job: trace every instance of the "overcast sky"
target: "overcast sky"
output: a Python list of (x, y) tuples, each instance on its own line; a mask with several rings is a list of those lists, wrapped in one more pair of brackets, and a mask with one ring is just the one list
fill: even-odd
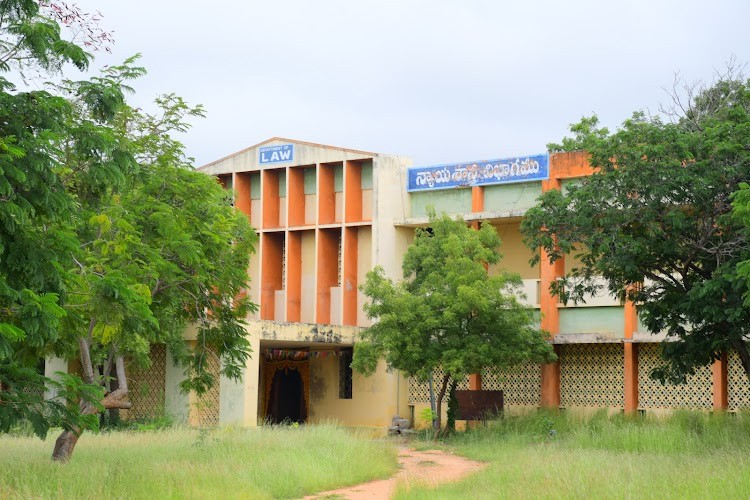
[(412, 157), (416, 165), (487, 159), (544, 152), (546, 143), (562, 139), (570, 123), (594, 112), (613, 129), (636, 109), (657, 109), (678, 70), (687, 81), (710, 80), (733, 54), (742, 63), (750, 62), (750, 1), (601, 1), (381, 0), (290, 0), (242, 1), (78, 0), (79, 7), (102, 12), (104, 27), (114, 31), (113, 55), (98, 54), (95, 66), (118, 62), (140, 51), (149, 75), (136, 83), (135, 104), (144, 105), (159, 93), (174, 92), (207, 108), (207, 118), (197, 121), (183, 140), (198, 166), (275, 136)]

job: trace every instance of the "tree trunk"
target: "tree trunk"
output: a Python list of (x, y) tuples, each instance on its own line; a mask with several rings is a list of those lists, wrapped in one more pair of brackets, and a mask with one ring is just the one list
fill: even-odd
[[(129, 409), (133, 405), (127, 400), (128, 390), (127, 381), (125, 375), (124, 360), (120, 355), (116, 361), (116, 371), (119, 386), (117, 390), (111, 392), (105, 395), (101, 402), (104, 409)], [(74, 426), (72, 429), (63, 431), (56, 441), (52, 456), (52, 461), (67, 462), (70, 458), (80, 437), (84, 429)], [(98, 408), (89, 402), (83, 401), (80, 404), (80, 413), (83, 415), (91, 415), (98, 412)]]
[[(52, 461), (67, 462), (71, 456), (77, 443), (79, 438), (83, 431), (84, 430), (78, 427), (74, 427), (70, 430), (64, 430), (56, 441), (52, 456)], [(82, 415), (88, 415), (96, 413), (96, 408), (91, 404), (83, 401), (80, 406), (80, 411)]]
[(66, 462), (71, 456), (79, 438), (79, 435), (70, 430), (65, 430), (56, 440), (52, 456), (53, 461)]
[(448, 384), (451, 378), (449, 374), (445, 374), (442, 381), (440, 390), (437, 398), (436, 407), (436, 432), (435, 436), (436, 438), (441, 431), (442, 427), (442, 402), (446, 392)]

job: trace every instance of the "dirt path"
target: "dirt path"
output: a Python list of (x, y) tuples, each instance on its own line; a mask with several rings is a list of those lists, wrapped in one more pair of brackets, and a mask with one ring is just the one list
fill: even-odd
[(398, 457), (400, 471), (389, 479), (379, 480), (364, 483), (350, 487), (322, 492), (312, 496), (305, 497), (305, 499), (344, 498), (352, 500), (369, 499), (388, 499), (394, 494), (398, 485), (408, 485), (418, 483), (435, 485), (455, 481), (484, 468), (486, 464), (436, 450), (420, 451), (402, 448), (399, 452)]

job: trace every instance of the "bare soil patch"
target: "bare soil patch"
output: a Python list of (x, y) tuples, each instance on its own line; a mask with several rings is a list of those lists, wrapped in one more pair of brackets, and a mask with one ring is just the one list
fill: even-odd
[(416, 484), (436, 485), (459, 480), (484, 468), (487, 464), (471, 460), (439, 450), (418, 451), (413, 449), (401, 448), (398, 457), (400, 471), (390, 478), (363, 483), (355, 486), (322, 492), (304, 499), (313, 499), (336, 498), (353, 500), (368, 499), (388, 499), (395, 493), (397, 487), (403, 485), (407, 487)]

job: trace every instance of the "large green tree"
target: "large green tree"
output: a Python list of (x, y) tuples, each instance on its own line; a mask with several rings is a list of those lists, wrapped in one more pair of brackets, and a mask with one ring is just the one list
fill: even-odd
[(499, 250), (501, 241), (494, 227), (485, 221), (477, 231), (469, 228), (464, 221), (452, 219), (446, 215), (438, 216), (431, 212), (428, 228), (417, 228), (414, 241), (405, 253), (403, 263), (403, 280), (396, 283), (386, 277), (382, 268), (377, 267), (368, 274), (362, 289), (371, 302), (365, 305), (366, 313), (376, 322), (361, 334), (361, 339), (355, 346), (353, 368), (366, 374), (374, 372), (379, 359), (385, 359), (388, 365), (424, 380), (431, 378), (435, 369), (442, 368), (444, 375), (437, 394), (436, 428), (440, 429), (441, 405), (449, 385), (468, 374), (477, 373), (488, 367), (506, 367), (530, 360), (540, 362), (554, 359), (554, 353), (544, 333), (538, 327), (532, 310), (518, 302), (521, 281), (519, 276), (502, 271), (489, 276), (486, 266), (497, 263), (501, 257)]
[[(69, 99), (48, 90), (18, 91), (15, 84), (6, 77), (12, 69), (25, 74), (33, 70), (52, 76), (64, 65), (70, 63), (82, 70), (87, 67), (91, 57), (79, 46), (63, 38), (60, 25), (51, 17), (45, 15), (36, 2), (20, 0), (0, 1), (0, 431), (6, 430), (21, 418), (31, 421), (37, 434), (44, 436), (50, 425), (75, 426), (96, 425), (96, 418), (83, 416), (75, 409), (65, 404), (65, 399), (100, 400), (99, 390), (82, 385), (75, 377), (63, 377), (60, 383), (45, 379), (35, 370), (39, 360), (60, 348), (60, 320), (65, 314), (60, 303), (71, 255), (78, 243), (68, 215), (77, 211), (76, 201), (65, 185), (63, 177), (60, 145), (64, 142), (86, 144), (90, 155), (104, 160), (91, 165), (91, 172), (99, 184), (117, 187), (124, 174), (132, 170), (133, 162), (125, 155), (112, 155), (117, 146), (106, 140), (98, 127), (91, 127), (74, 138), (69, 127), (72, 118), (78, 111)], [(44, 382), (61, 392), (62, 399), (44, 400)], [(89, 103), (105, 106), (93, 92), (80, 95)]]
[[(750, 241), (750, 184), (744, 182), (740, 184), (740, 190), (733, 195), (733, 215), (736, 221), (743, 226), (746, 241)], [(750, 308), (750, 255), (749, 258), (738, 263), (737, 270), (740, 280), (744, 280), (747, 288), (745, 291), (744, 300), (745, 306)]]
[[(166, 343), (177, 361), (186, 367), (183, 389), (201, 392), (217, 382), (208, 370), (207, 356), (220, 356), (224, 375), (237, 378), (250, 351), (242, 322), (253, 306), (241, 293), (248, 283), (247, 264), (256, 236), (245, 217), (233, 209), (230, 196), (211, 178), (195, 171), (173, 133), (187, 130), (186, 119), (203, 113), (170, 94), (157, 100), (158, 113), (150, 115), (126, 105), (127, 82), (145, 72), (130, 60), (88, 80), (47, 84), (45, 91), (19, 92), (5, 79), (0, 92), (0, 300), (0, 429), (7, 429), (22, 418), (31, 420), (38, 435), (44, 437), (52, 424), (65, 428), (55, 445), (54, 459), (68, 460), (83, 429), (97, 426), (96, 414), (104, 408), (129, 408), (126, 361), (147, 364), (151, 344)], [(63, 41), (53, 12), (46, 16), (35, 1), (0, 1), (0, 48), (9, 52), (1, 60), (26, 70), (36, 61), (35, 70), (54, 71), (68, 61), (85, 68), (91, 57), (74, 43)], [(41, 377), (34, 369), (39, 359), (52, 355), (81, 360), (82, 378), (66, 375), (58, 382)], [(194, 349), (187, 350), (182, 335), (188, 325), (194, 325), (198, 340)], [(57, 387), (62, 398), (47, 400), (42, 396), (45, 384)]]
[[(87, 192), (76, 188), (80, 210), (71, 218), (80, 244), (72, 256), (74, 265), (68, 275), (64, 305), (63, 338), (81, 363), (84, 382), (105, 387), (105, 394), (100, 404), (106, 409), (130, 408), (125, 361), (148, 364), (151, 344), (166, 343), (175, 359), (187, 368), (183, 389), (202, 392), (218, 381), (207, 371), (207, 356), (218, 356), (222, 361), (222, 372), (235, 379), (240, 376), (250, 349), (243, 324), (248, 312), (255, 307), (241, 294), (248, 282), (247, 267), (256, 237), (246, 217), (232, 207), (231, 196), (213, 178), (194, 171), (180, 144), (169, 133), (186, 128), (185, 117), (201, 114), (201, 108), (191, 108), (175, 96), (164, 96), (157, 101), (161, 112), (152, 116), (123, 105), (113, 119), (112, 135), (128, 143), (138, 169), (125, 179), (122, 189)], [(66, 165), (77, 165), (67, 180), (71, 186), (91, 186), (90, 182), (76, 180), (87, 175), (89, 159), (75, 148), (65, 151)], [(83, 428), (70, 428), (58, 438), (53, 457), (62, 460), (69, 457)], [(188, 351), (182, 336), (189, 325), (196, 327), (198, 343)], [(82, 415), (98, 413), (99, 406), (85, 401), (80, 406)], [(126, 66), (107, 69), (108, 75), (132, 74), (134, 69)]]
[(587, 149), (594, 174), (566, 186), (567, 190), (545, 192), (538, 206), (528, 212), (521, 227), (530, 248), (544, 248), (552, 262), (565, 257), (572, 258), (571, 271), (552, 288), (565, 300), (581, 301), (587, 294), (600, 291), (602, 276), (607, 292), (635, 301), (642, 321), (650, 332), (666, 332), (669, 340), (663, 344), (665, 363), (652, 374), (663, 380), (681, 381), (698, 367), (709, 364), (729, 348), (736, 350), (750, 378), (750, 355), (746, 343), (750, 329), (750, 310), (742, 298), (748, 294), (748, 281), (738, 279), (737, 264), (750, 259), (750, 239), (738, 216), (731, 217), (731, 196), (750, 175), (750, 82), (729, 72), (708, 87), (694, 88), (686, 95), (674, 94), (675, 106), (665, 115), (651, 116), (638, 112), (613, 133), (599, 127), (596, 117), (586, 118), (572, 127), (575, 137), (565, 139), (561, 145), (550, 145), (551, 150)]

